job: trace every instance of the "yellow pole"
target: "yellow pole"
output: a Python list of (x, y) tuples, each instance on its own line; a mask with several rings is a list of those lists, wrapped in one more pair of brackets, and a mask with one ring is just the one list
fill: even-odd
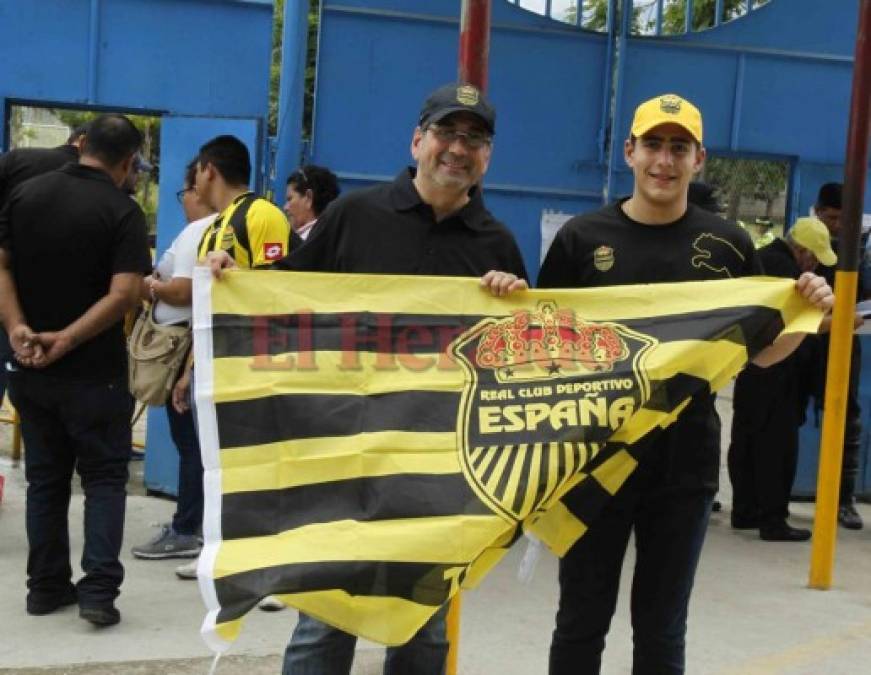
[(447, 657), (446, 671), (446, 675), (457, 675), (458, 654), (459, 646), (459, 636), (461, 605), (461, 597), (459, 591), (450, 602), (446, 620), (446, 631), (449, 644), (449, 649)]
[(835, 304), (832, 321), (824, 399), (824, 413), (821, 438), (820, 459), (818, 474), (809, 584), (811, 588), (826, 590), (831, 587), (835, 553), (838, 507), (848, 391), (854, 316), (858, 276), (858, 272), (837, 270), (835, 278)]

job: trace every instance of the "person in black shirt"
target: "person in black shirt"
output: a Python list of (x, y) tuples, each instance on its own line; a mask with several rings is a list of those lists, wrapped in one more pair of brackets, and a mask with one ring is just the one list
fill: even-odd
[(65, 144), (54, 148), (22, 148), (14, 149), (0, 156), (0, 208), (5, 204), (13, 188), (26, 180), (59, 168), (69, 162), (78, 162), (79, 154), (87, 132), (87, 125), (81, 125), (72, 129)]
[[(509, 230), (485, 209), (479, 184), (488, 167), (496, 113), (482, 92), (470, 85), (448, 84), (436, 90), (424, 102), (410, 148), (418, 167), (403, 169), (392, 183), (350, 193), (331, 203), (322, 214), (309, 240), (274, 266), (279, 269), (308, 271), (481, 277), (481, 284), (498, 297), (526, 288), (526, 270), (518, 248)], [(356, 637), (302, 614), (285, 653), (283, 675), (346, 675), (351, 669)], [(385, 675), (442, 675), (448, 647), (445, 635), (445, 606), (404, 646), (388, 649), (384, 669)], [(217, 276), (231, 261), (224, 252), (210, 254), (210, 263)]]
[[(802, 347), (779, 363), (764, 369), (751, 364), (736, 379), (733, 400), (734, 411), (728, 458), (729, 475), (733, 490), (732, 527), (736, 529), (759, 529), (760, 538), (767, 541), (807, 541), (811, 535), (810, 530), (790, 527), (787, 522), (789, 499), (795, 475), (798, 450), (798, 431), (804, 412), (801, 380), (807, 376), (805, 342)], [(816, 218), (799, 218), (785, 236), (760, 249), (758, 253), (765, 275), (797, 279), (804, 272), (814, 270), (820, 262), (831, 267), (838, 260), (831, 247), (827, 227)]]
[[(635, 533), (636, 559), (631, 605), (634, 644), (633, 675), (672, 675), (684, 672), (686, 623), (690, 595), (718, 477), (720, 424), (710, 392), (693, 399), (671, 426), (645, 444), (638, 467), (588, 530), (560, 561), (560, 598), (550, 655), (550, 675), (592, 675), (600, 671), (602, 650), (616, 604), (622, 564), (631, 531)], [(558, 233), (543, 264), (537, 285), (543, 288), (587, 287), (717, 279), (759, 274), (761, 269), (749, 236), (738, 227), (687, 202), (688, 185), (704, 163), (701, 114), (691, 103), (671, 93), (645, 101), (636, 109), (629, 138), (624, 142), (624, 158), (634, 174), (633, 196), (598, 211), (570, 219)], [(822, 278), (806, 274), (797, 283), (798, 290), (811, 302), (825, 309), (832, 307), (832, 291)], [(801, 337), (783, 336), (756, 356), (756, 362), (766, 366), (778, 361), (798, 346)]]
[[(90, 125), (80, 162), (34, 178), (13, 190), (0, 216), (0, 314), (20, 368), (10, 374), (10, 396), (19, 413), (27, 455), (26, 526), (29, 546), (27, 611), (38, 616), (78, 601), (80, 617), (100, 626), (118, 623), (120, 614), (114, 605), (124, 575), (118, 556), (122, 541), (131, 438), (132, 398), (127, 390), (126, 346), (122, 325), (123, 315), (137, 304), (143, 276), (150, 268), (145, 221), (141, 208), (120, 190), (142, 137), (130, 121), (121, 115), (102, 115)], [(67, 520), (73, 469), (79, 473), (85, 497), (85, 540), (82, 561), (84, 576), (72, 586)]]
[[(14, 187), (28, 179), (59, 168), (69, 162), (78, 162), (79, 152), (87, 130), (86, 124), (73, 128), (65, 144), (54, 148), (21, 148), (12, 150), (0, 156), (0, 211), (2, 209)], [(6, 364), (12, 356), (6, 333), (0, 327), (0, 401), (1, 403), (6, 389)]]
[[(838, 521), (842, 527), (853, 530), (862, 530), (863, 521), (855, 505), (855, 486), (859, 471), (859, 459), (862, 433), (861, 412), (859, 401), (859, 384), (862, 358), (860, 337), (854, 334), (852, 338), (850, 368), (847, 397), (847, 408), (844, 432), (843, 455), (839, 500)], [(842, 202), (842, 184), (832, 182), (821, 185), (814, 207), (814, 213), (827, 227), (831, 237), (833, 250), (837, 250)], [(816, 351), (816, 376), (810, 379), (815, 409), (821, 414), (823, 409), (830, 338), (830, 334), (822, 334), (810, 340)], [(822, 264), (815, 271), (827, 279), (829, 285), (834, 285), (835, 267)], [(861, 266), (857, 294), (857, 302), (863, 300), (863, 291), (866, 284)], [(867, 243), (867, 234), (862, 234), (861, 250), (865, 250)]]

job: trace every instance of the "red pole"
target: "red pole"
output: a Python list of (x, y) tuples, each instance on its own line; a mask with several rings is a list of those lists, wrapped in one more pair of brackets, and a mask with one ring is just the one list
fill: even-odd
[(869, 130), (871, 126), (871, 0), (861, 0), (856, 46), (846, 156), (838, 261), (835, 279), (836, 298), (830, 340), (819, 468), (809, 584), (811, 588), (827, 590), (832, 582), (836, 543), (838, 490), (841, 470), (847, 394), (853, 329), (853, 317), (858, 278), (861, 226), (868, 158)]
[(487, 89), (489, 45), (491, 8), (491, 0), (463, 0), (461, 11), (459, 54), (459, 69), (458, 78), (460, 82), (471, 84), (483, 91)]
[(857, 269), (860, 257), (859, 249), (869, 147), (869, 130), (871, 126), (871, 0), (862, 0), (858, 24), (847, 148), (841, 219), (842, 229), (839, 262), (843, 254), (846, 266), (838, 268), (849, 270)]

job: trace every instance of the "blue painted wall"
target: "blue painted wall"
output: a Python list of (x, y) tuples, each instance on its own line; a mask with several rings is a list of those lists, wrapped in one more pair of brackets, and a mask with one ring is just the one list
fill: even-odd
[[(268, 104), (268, 80), (271, 50), (272, 0), (40, 0), (34, 3), (21, 0), (0, 0), (0, 108), (5, 99), (129, 110), (218, 117), (265, 117)], [(4, 132), (0, 132), (0, 147), (5, 148)]]

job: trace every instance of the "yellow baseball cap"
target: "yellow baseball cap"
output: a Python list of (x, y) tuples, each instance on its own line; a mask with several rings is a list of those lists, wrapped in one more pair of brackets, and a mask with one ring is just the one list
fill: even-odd
[(797, 244), (812, 252), (819, 262), (826, 266), (834, 266), (837, 262), (837, 257), (831, 246), (829, 230), (823, 222), (813, 217), (803, 217), (796, 220), (796, 221), (788, 233), (792, 240)]
[(700, 111), (693, 104), (677, 95), (673, 94), (664, 94), (645, 101), (636, 108), (631, 128), (631, 134), (636, 137), (640, 137), (658, 125), (670, 123), (679, 125), (689, 132), (698, 143), (702, 143), (703, 137), (702, 117)]

